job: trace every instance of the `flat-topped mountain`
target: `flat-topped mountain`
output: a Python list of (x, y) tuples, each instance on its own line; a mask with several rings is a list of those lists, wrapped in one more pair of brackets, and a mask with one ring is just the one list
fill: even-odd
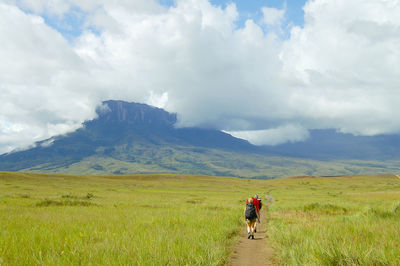
[[(91, 135), (92, 140), (97, 140), (107, 145), (122, 144), (139, 144), (143, 145), (147, 144), (158, 145), (177, 145), (219, 148), (219, 149), (239, 151), (254, 151), (258, 149), (257, 147), (244, 140), (236, 138), (224, 132), (212, 129), (192, 128), (175, 128), (174, 126), (177, 121), (177, 116), (162, 109), (143, 104), (118, 101), (106, 101), (101, 108), (97, 109), (98, 118), (84, 123), (84, 127), (76, 132), (79, 134)], [(74, 133), (69, 135), (74, 136)]]
[(366, 173), (394, 173), (399, 166), (396, 159), (400, 158), (400, 138), (396, 135), (368, 137), (361, 137), (338, 133), (333, 130), (314, 130), (310, 132), (310, 138), (304, 142), (290, 143), (274, 146), (255, 146), (244, 140), (236, 138), (224, 132), (212, 129), (192, 128), (176, 128), (177, 115), (149, 105), (119, 101), (105, 101), (97, 110), (98, 117), (84, 123), (82, 127), (74, 132), (36, 143), (35, 147), (27, 150), (0, 155), (0, 171), (24, 171), (87, 174), (179, 173), (251, 177), (263, 178), (302, 175), (350, 175)]
[(170, 113), (162, 109), (150, 106), (145, 104), (135, 103), (129, 103), (122, 101), (115, 101), (111, 100), (109, 101), (105, 101), (102, 106), (97, 109), (98, 117), (97, 119), (87, 122), (86, 121), (86, 126), (94, 123), (109, 124), (147, 125), (162, 126), (171, 127), (177, 122), (177, 118), (176, 114)]
[[(68, 172), (115, 173), (148, 173), (171, 172), (187, 172), (212, 174), (217, 173), (225, 175), (225, 170), (219, 172), (210, 169), (203, 161), (207, 161), (205, 153), (224, 152), (253, 152), (259, 149), (246, 141), (217, 130), (196, 128), (174, 128), (177, 119), (176, 114), (169, 113), (162, 109), (143, 104), (118, 101), (106, 101), (97, 110), (98, 118), (85, 122), (81, 128), (74, 132), (36, 143), (36, 147), (26, 150), (0, 155), (0, 170), (13, 171)], [(90, 162), (96, 162), (93, 166)]]

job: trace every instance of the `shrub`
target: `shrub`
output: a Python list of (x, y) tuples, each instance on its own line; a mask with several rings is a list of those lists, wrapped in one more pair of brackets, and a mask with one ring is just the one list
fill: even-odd
[(66, 200), (60, 201), (48, 199), (46, 199), (41, 201), (36, 204), (37, 207), (58, 206), (95, 206), (96, 204), (87, 201), (71, 200)]

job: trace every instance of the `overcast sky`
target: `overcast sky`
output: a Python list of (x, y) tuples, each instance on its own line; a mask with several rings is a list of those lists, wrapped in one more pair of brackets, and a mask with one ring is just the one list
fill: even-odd
[(224, 130), (257, 144), (276, 144), (307, 139), (310, 129), (332, 129), (357, 135), (391, 134), (400, 132), (400, 116), (397, 110), (400, 104), (400, 0), (315, 0), (311, 1), (249, 0), (178, 0), (174, 1), (166, 0), (2, 0), (0, 6), (0, 153), (27, 147), (37, 141), (75, 130), (83, 121), (95, 118), (95, 108), (104, 100), (113, 99), (148, 103), (179, 114), (179, 126), (201, 126)]

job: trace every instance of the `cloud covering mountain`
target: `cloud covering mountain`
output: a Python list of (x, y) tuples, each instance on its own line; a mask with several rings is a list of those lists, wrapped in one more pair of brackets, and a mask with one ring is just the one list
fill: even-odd
[[(150, 103), (177, 113), (180, 126), (198, 126), (215, 128), (238, 134), (257, 144), (272, 144), (304, 140), (308, 135), (306, 130), (332, 128), (342, 132), (360, 135), (369, 135), (400, 132), (400, 118), (396, 115), (400, 100), (400, 0), (368, 0), (308, 1), (304, 7), (304, 26), (285, 26), (285, 9), (262, 8), (263, 19), (248, 19), (242, 27), (237, 24), (240, 11), (234, 3), (218, 7), (205, 0), (177, 0), (173, 6), (165, 6), (150, 0), (120, 1), (31, 1), (5, 0), (0, 6), (0, 145), (0, 153), (29, 146), (36, 141), (74, 130), (83, 122), (96, 116), (96, 108), (103, 100), (112, 99)], [(78, 31), (73, 37), (64, 32)]]

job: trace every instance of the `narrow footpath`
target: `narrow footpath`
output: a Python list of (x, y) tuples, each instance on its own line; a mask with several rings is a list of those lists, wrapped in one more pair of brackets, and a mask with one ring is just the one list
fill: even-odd
[(261, 223), (257, 225), (257, 231), (255, 234), (255, 240), (247, 239), (247, 229), (245, 223), (243, 223), (243, 229), (237, 243), (231, 256), (231, 259), (228, 265), (233, 266), (244, 266), (249, 265), (253, 266), (258, 265), (275, 265), (272, 260), (273, 254), (273, 249), (268, 247), (268, 238), (266, 230), (266, 213), (264, 209), (261, 213)]

